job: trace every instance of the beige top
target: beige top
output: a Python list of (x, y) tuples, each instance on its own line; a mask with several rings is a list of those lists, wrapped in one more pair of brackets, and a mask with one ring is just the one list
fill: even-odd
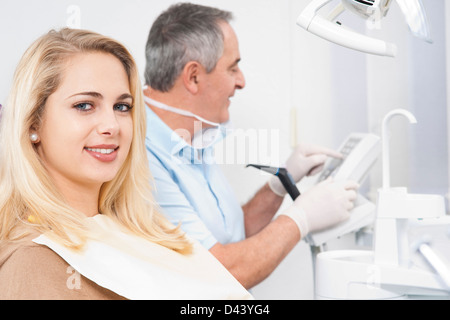
[(98, 215), (90, 219), (90, 227), (97, 237), (88, 241), (82, 252), (74, 252), (55, 242), (45, 235), (30, 235), (30, 239), (18, 245), (11, 245), (0, 250), (0, 299), (120, 299), (124, 297), (128, 299), (254, 299), (239, 283), (205, 248), (195, 242), (193, 254), (183, 255), (139, 237), (122, 232), (116, 223), (104, 216)]
[(100, 286), (76, 272), (72, 267), (57, 254), (46, 246), (36, 244), (29, 240), (17, 245), (10, 244), (3, 248), (0, 254), (0, 300), (19, 299), (35, 300), (39, 299), (52, 300), (82, 300), (86, 299), (93, 300), (99, 300), (124, 299), (124, 298)]

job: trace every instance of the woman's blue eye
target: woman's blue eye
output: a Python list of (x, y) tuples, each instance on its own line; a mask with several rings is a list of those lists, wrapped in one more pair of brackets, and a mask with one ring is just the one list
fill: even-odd
[(88, 111), (92, 109), (93, 109), (93, 108), (92, 104), (88, 103), (79, 103), (74, 106), (75, 108), (81, 111)]
[(121, 103), (122, 104), (117, 104), (114, 106), (114, 110), (116, 110), (122, 112), (126, 112), (130, 111), (133, 107), (127, 104)]

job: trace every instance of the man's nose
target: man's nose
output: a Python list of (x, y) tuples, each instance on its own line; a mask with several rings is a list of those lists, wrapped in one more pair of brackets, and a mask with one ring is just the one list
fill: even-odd
[(245, 82), (245, 78), (243, 73), (239, 68), (239, 71), (236, 78), (236, 88), (241, 89), (243, 89), (244, 88), (246, 83)]

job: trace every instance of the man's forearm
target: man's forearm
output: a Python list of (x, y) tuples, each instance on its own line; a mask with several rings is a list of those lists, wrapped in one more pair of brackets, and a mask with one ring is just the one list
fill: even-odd
[(300, 233), (294, 221), (286, 216), (280, 216), (269, 224), (258, 233), (242, 241), (223, 245), (218, 243), (209, 250), (228, 270), (243, 286), (249, 289), (256, 285), (262, 281), (273, 272), (273, 271), (300, 240)]
[(280, 207), (283, 201), (283, 197), (276, 195), (270, 188), (268, 184), (265, 184), (255, 195), (251, 200), (243, 206), (246, 235), (248, 237), (252, 236), (260, 231), (271, 221), (273, 217)]

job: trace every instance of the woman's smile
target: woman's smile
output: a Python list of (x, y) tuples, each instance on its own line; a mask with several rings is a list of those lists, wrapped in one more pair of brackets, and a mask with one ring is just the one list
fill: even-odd
[(114, 161), (117, 157), (119, 147), (116, 145), (99, 145), (95, 146), (87, 147), (83, 148), (87, 151), (87, 153), (96, 159), (103, 162), (110, 162)]

